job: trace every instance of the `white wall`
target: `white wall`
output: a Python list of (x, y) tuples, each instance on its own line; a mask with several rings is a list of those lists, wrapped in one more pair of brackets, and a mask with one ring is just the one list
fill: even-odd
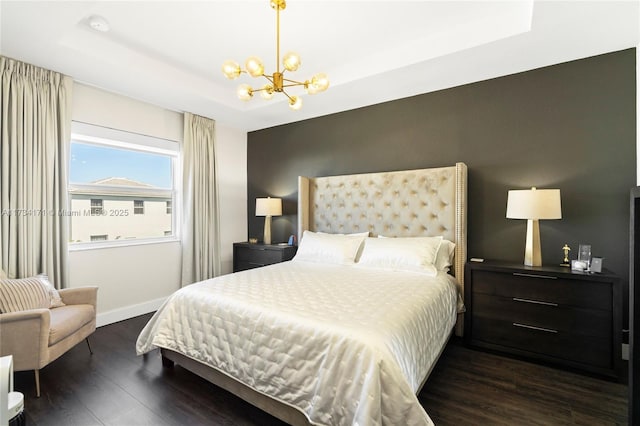
[[(99, 285), (98, 300), (98, 325), (103, 325), (155, 310), (165, 298), (180, 287), (181, 261), (180, 242), (164, 242), (133, 246), (71, 251), (69, 255), (70, 265), (70, 287), (89, 285)], [(183, 118), (182, 114), (75, 82), (73, 97), (72, 120), (182, 142), (183, 134)], [(246, 132), (235, 129), (216, 125), (216, 142), (219, 188), (221, 240), (221, 256), (224, 274), (232, 271), (232, 242), (245, 240), (247, 233), (247, 213)]]

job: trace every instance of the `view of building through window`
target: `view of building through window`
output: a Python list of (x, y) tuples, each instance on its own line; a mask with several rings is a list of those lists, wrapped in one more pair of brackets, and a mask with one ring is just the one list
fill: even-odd
[(96, 144), (96, 138), (85, 138), (75, 133), (71, 140), (69, 181), (71, 230), (71, 242), (76, 243), (156, 238), (167, 238), (175, 235), (172, 205), (175, 196), (174, 183), (174, 163), (177, 157), (177, 150), (173, 153), (147, 146), (106, 140), (101, 140)]

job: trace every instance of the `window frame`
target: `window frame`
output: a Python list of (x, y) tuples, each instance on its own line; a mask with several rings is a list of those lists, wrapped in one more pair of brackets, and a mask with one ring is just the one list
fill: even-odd
[[(144, 207), (144, 201), (150, 194), (155, 197), (171, 199), (171, 205), (181, 205), (180, 198), (179, 184), (181, 180), (181, 146), (179, 142), (80, 122), (72, 121), (69, 151), (72, 143), (77, 142), (83, 144), (109, 148), (122, 149), (146, 153), (164, 155), (170, 157), (172, 173), (172, 188), (168, 189), (158, 188), (145, 188), (141, 190), (134, 187), (117, 187), (118, 191), (134, 196), (139, 195)], [(181, 230), (179, 225), (181, 221), (179, 209), (172, 209), (172, 225), (173, 234), (168, 236), (146, 237), (107, 241), (98, 241), (68, 242), (69, 251), (93, 249), (123, 246), (129, 246), (180, 241)], [(74, 194), (86, 194), (92, 191), (100, 195), (100, 190), (108, 192), (111, 186), (74, 183), (70, 181), (71, 160), (69, 161), (69, 178), (67, 182), (68, 204), (68, 211), (71, 212), (71, 204)], [(71, 230), (73, 215), (69, 214), (69, 229)]]
[[(100, 198), (91, 198), (90, 201), (90, 207), (91, 213), (90, 211), (91, 216), (100, 216), (103, 214), (104, 208), (104, 199)], [(94, 201), (99, 201), (99, 206), (98, 203), (94, 205)]]
[(144, 200), (133, 199), (133, 214), (136, 215), (144, 215), (145, 213), (145, 207)]

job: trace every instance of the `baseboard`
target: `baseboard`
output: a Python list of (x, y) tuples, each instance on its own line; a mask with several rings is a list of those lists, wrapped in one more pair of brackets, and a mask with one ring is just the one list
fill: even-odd
[(163, 304), (167, 297), (163, 297), (138, 304), (128, 306), (97, 314), (96, 319), (96, 326), (99, 327), (118, 322), (154, 311), (158, 309)]

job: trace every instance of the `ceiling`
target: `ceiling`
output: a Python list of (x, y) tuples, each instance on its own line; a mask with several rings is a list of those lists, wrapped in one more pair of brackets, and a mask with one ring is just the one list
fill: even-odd
[[(568, 61), (638, 46), (640, 35), (640, 10), (638, 1), (433, 1), (329, 1), (289, 0), (281, 16), (281, 53), (294, 49), (302, 58), (302, 67), (288, 77), (302, 81), (321, 71), (328, 74), (332, 85), (326, 92), (304, 97), (301, 111), (290, 111), (284, 96), (277, 94), (270, 102), (256, 96), (249, 102), (240, 101), (234, 94), (239, 83), (248, 83), (257, 88), (267, 82), (264, 78), (254, 79), (245, 74), (235, 81), (226, 80), (220, 67), (227, 58), (242, 63), (252, 54), (263, 59), (267, 74), (275, 71), (276, 17), (267, 0), (199, 1), (0, 1), (0, 6), (0, 54), (70, 75), (77, 81), (177, 111), (186, 111), (213, 118), (220, 123), (249, 131), (261, 129)], [(109, 21), (109, 32), (97, 32), (88, 26), (89, 17), (98, 15)], [(291, 94), (304, 93), (291, 88)]]

